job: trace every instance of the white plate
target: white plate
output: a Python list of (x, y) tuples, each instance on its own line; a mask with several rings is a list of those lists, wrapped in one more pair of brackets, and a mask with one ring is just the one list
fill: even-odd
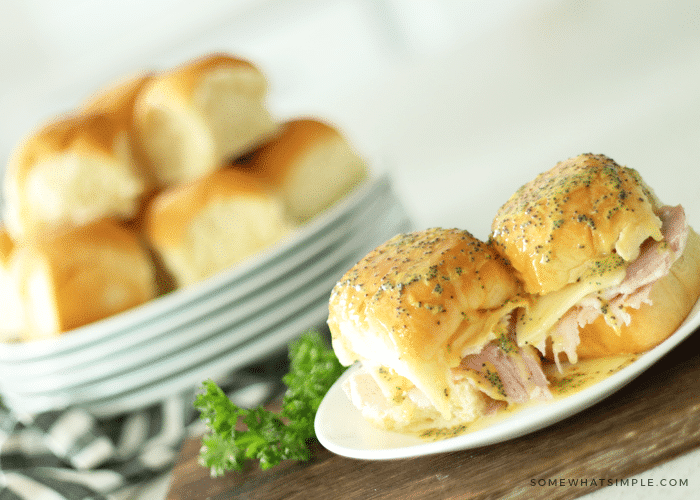
[(147, 303), (111, 317), (76, 329), (59, 337), (23, 343), (0, 343), (0, 363), (10, 366), (18, 362), (51, 358), (93, 346), (122, 336), (145, 324), (159, 320), (204, 299), (235, 287), (256, 286), (259, 274), (274, 275), (287, 268), (288, 261), (298, 253), (303, 253), (308, 244), (322, 239), (339, 224), (363, 209), (365, 203), (392, 195), (390, 181), (385, 174), (366, 182), (323, 214), (296, 230), (288, 237), (266, 250), (239, 263), (230, 269), (217, 274), (190, 287), (172, 292)]
[(149, 386), (115, 396), (87, 402), (82, 402), (78, 405), (97, 417), (107, 417), (133, 411), (180, 393), (193, 394), (206, 379), (218, 380), (241, 368), (264, 359), (277, 350), (284, 348), (286, 344), (298, 336), (300, 332), (312, 325), (320, 325), (327, 317), (327, 296), (324, 297), (286, 323), (282, 324), (269, 335), (265, 335), (237, 349), (233, 355), (229, 353), (219, 357), (210, 359), (205, 365), (196, 367), (160, 381)]
[[(205, 325), (215, 317), (234, 314), (240, 317), (253, 315), (275, 302), (280, 307), (284, 306), (283, 298), (292, 283), (298, 286), (339, 261), (355, 258), (358, 251), (356, 247), (378, 244), (371, 237), (378, 225), (377, 215), (399, 224), (396, 213), (398, 206), (390, 197), (381, 196), (366, 202), (360, 210), (323, 233), (323, 237), (310, 242), (276, 266), (261, 270), (254, 280), (219, 290), (186, 307), (179, 308), (166, 315), (95, 343), (76, 350), (61, 352), (52, 357), (0, 363), (0, 374), (3, 386), (12, 388), (13, 392), (24, 392), (26, 387), (33, 391), (48, 391), (88, 382), (95, 378), (101, 378), (159, 357), (207, 337)], [(242, 343), (248, 338), (239, 334), (238, 339)]]
[[(292, 339), (311, 326), (320, 326), (327, 316), (329, 280), (320, 286), (316, 284), (295, 297), (296, 306), (272, 309), (265, 318), (248, 325), (257, 333), (247, 342), (232, 349), (227, 349), (227, 336), (225, 331), (219, 338), (212, 339), (187, 351), (161, 359), (147, 367), (81, 387), (73, 391), (43, 392), (30, 395), (8, 392), (4, 395), (6, 404), (16, 411), (32, 414), (37, 412), (74, 406), (80, 406), (99, 416), (108, 416), (135, 410), (176, 394), (193, 391), (207, 378), (220, 378), (246, 365), (263, 359), (276, 350), (282, 348)], [(395, 212), (393, 216), (385, 219), (378, 229), (371, 232), (372, 237), (384, 241), (398, 229), (402, 232), (410, 229), (410, 223)], [(338, 264), (332, 273), (335, 278), (355, 263), (350, 260)], [(240, 331), (231, 331), (231, 335), (238, 335)], [(356, 255), (353, 259), (358, 260), (361, 256)]]
[(222, 308), (215, 314), (203, 316), (195, 323), (184, 328), (186, 335), (176, 335), (176, 341), (165, 344), (162, 350), (148, 349), (124, 353), (114, 361), (106, 358), (97, 370), (94, 366), (85, 373), (60, 372), (54, 378), (48, 377), (44, 384), (36, 384), (33, 379), (26, 383), (17, 381), (10, 387), (13, 394), (21, 393), (28, 397), (68, 390), (93, 398), (130, 390), (151, 383), (167, 374), (205, 362), (219, 353), (234, 350), (246, 341), (264, 333), (293, 313), (304, 308), (319, 295), (327, 297), (338, 278), (350, 266), (353, 255), (347, 253), (347, 249), (340, 247), (337, 252), (332, 252), (314, 266), (307, 267), (299, 272), (299, 281), (285, 282), (273, 290), (258, 297), (255, 308)]
[[(177, 311), (173, 313), (173, 324), (160, 330), (167, 333), (150, 342), (114, 353), (97, 363), (93, 360), (72, 370), (66, 369), (21, 381), (15, 379), (4, 387), (4, 402), (17, 411), (30, 413), (79, 405), (104, 415), (134, 409), (180, 392), (193, 390), (205, 379), (223, 376), (240, 367), (269, 355), (273, 349), (281, 348), (295, 335), (312, 326), (320, 325), (327, 318), (327, 303), (330, 290), (337, 280), (369, 250), (399, 232), (409, 231), (411, 227), (401, 204), (384, 193), (376, 200), (367, 200), (360, 211), (332, 241), (330, 245), (309, 245), (306, 250), (316, 249), (302, 260), (291, 258), (297, 264), (286, 269), (288, 276), (257, 292), (251, 290), (251, 304), (242, 308), (215, 300), (216, 296), (209, 297), (219, 305), (213, 310), (203, 303), (193, 309), (205, 308), (205, 314), (189, 314), (191, 322), (182, 325)], [(35, 362), (36, 367), (53, 364), (45, 359)]]
[(685, 339), (700, 325), (700, 299), (681, 327), (663, 343), (639, 357), (636, 361), (602, 381), (568, 397), (551, 402), (531, 406), (504, 418), (492, 426), (459, 436), (438, 441), (425, 441), (420, 438), (377, 429), (368, 424), (346, 396), (340, 385), (356, 367), (350, 368), (333, 386), (321, 403), (315, 422), (316, 433), (322, 445), (336, 454), (352, 458), (376, 460), (404, 458), (474, 448), (506, 441), (538, 430), (562, 420), (591, 406), (620, 389), (642, 373)]

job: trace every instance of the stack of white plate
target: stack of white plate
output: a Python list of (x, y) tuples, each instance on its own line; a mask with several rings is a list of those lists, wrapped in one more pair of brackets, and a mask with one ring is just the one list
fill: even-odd
[(79, 406), (103, 416), (135, 410), (176, 394), (196, 389), (207, 378), (217, 379), (249, 364), (260, 361), (281, 349), (306, 329), (325, 323), (330, 290), (340, 277), (370, 250), (397, 233), (410, 230), (410, 223), (386, 176), (381, 176), (366, 182), (345, 199), (274, 247), (254, 257), (189, 288), (175, 291), (136, 308), (75, 330), (56, 338), (26, 343), (0, 344), (0, 391), (3, 403), (18, 412), (29, 413)]

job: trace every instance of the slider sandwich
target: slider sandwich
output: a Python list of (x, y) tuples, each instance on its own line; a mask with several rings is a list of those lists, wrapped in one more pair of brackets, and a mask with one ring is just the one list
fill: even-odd
[(529, 303), (521, 284), (506, 260), (489, 245), (458, 229), (431, 229), (397, 236), (369, 253), (336, 284), (330, 298), (328, 323), (331, 331), (333, 348), (342, 364), (347, 365), (359, 361), (362, 365), (346, 382), (345, 390), (366, 419), (381, 429), (421, 433), (430, 429), (459, 427), (513, 403), (552, 398), (538, 352), (530, 345), (517, 346), (514, 335), (514, 323), (518, 311)]
[(575, 364), (579, 359), (644, 352), (659, 344), (674, 332), (690, 312), (700, 294), (700, 238), (687, 223), (683, 207), (663, 205), (635, 170), (621, 166), (603, 155), (584, 154), (559, 163), (520, 188), (499, 210), (492, 224), (491, 241), (500, 254), (511, 263), (526, 292), (532, 296), (532, 304), (522, 310), (516, 326), (518, 346), (535, 346), (558, 364), (567, 361)]

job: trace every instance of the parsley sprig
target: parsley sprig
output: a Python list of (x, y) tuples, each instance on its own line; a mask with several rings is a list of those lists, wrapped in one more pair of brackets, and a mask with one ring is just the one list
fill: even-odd
[[(297, 460), (304, 461), (310, 459), (309, 442), (315, 438), (314, 417), (325, 394), (345, 370), (319, 333), (311, 330), (289, 345), (290, 370), (282, 379), (288, 388), (283, 398), (281, 411), (277, 414), (262, 407), (248, 409), (237, 407), (213, 381), (208, 380), (203, 383), (204, 392), (197, 396), (194, 405), (200, 412), (200, 417), (207, 425), (209, 432), (203, 437), (199, 460), (202, 465), (209, 468), (213, 477), (220, 476), (230, 470), (241, 471), (248, 460), (258, 459), (260, 468), (264, 470), (275, 466), (284, 460)], [(243, 424), (244, 430), (240, 429), (239, 423)]]

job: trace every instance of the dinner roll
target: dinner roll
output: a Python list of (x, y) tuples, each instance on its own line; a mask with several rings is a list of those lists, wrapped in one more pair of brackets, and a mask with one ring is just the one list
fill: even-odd
[(19, 339), (25, 328), (24, 322), (23, 305), (19, 295), (19, 287), (16, 267), (15, 250), (16, 246), (9, 236), (4, 227), (0, 227), (0, 319), (0, 341), (10, 341)]
[(5, 196), (5, 220), (8, 231), (15, 240), (45, 238), (62, 231), (106, 217), (128, 219), (135, 214), (146, 184), (135, 162), (130, 145), (128, 120), (120, 114), (97, 112), (67, 115), (51, 122), (30, 135), (19, 144), (10, 159), (5, 174), (4, 192)]
[(90, 95), (80, 104), (79, 108), (88, 112), (106, 112), (115, 114), (124, 113), (127, 120), (133, 120), (133, 110), (137, 97), (144, 86), (154, 75), (149, 72), (139, 72), (119, 79), (99, 89)]
[(18, 246), (16, 255), (21, 299), (24, 303), (28, 340), (51, 337), (104, 318), (146, 302), (154, 297), (156, 288), (153, 268), (146, 251), (135, 234), (127, 230), (116, 222), (108, 219), (102, 219), (88, 225), (80, 227), (40, 244), (34, 243)]
[(100, 89), (88, 97), (79, 107), (80, 112), (95, 113), (105, 113), (116, 116), (121, 116), (126, 123), (128, 130), (129, 142), (139, 175), (146, 181), (146, 190), (149, 191), (154, 188), (155, 182), (134, 124), (134, 108), (137, 98), (144, 87), (153, 78), (153, 73), (147, 72), (139, 72), (118, 80)]
[(219, 169), (195, 181), (167, 189), (153, 198), (145, 214), (145, 230), (151, 244), (160, 256), (169, 272), (180, 286), (189, 285), (232, 265), (279, 240), (289, 229), (282, 202), (269, 186), (245, 173), (232, 169)]
[(265, 105), (267, 82), (261, 71), (249, 62), (226, 55), (213, 54), (156, 75), (148, 81), (136, 100), (134, 117), (139, 140), (148, 158), (154, 177), (161, 186), (170, 185), (193, 180), (219, 168), (224, 160), (237, 157), (253, 149), (271, 138), (278, 128)]
[(279, 188), (289, 216), (298, 223), (305, 222), (345, 196), (367, 176), (365, 163), (336, 128), (320, 120), (309, 118), (299, 118), (284, 123), (278, 136), (255, 152), (248, 167), (252, 173)]

